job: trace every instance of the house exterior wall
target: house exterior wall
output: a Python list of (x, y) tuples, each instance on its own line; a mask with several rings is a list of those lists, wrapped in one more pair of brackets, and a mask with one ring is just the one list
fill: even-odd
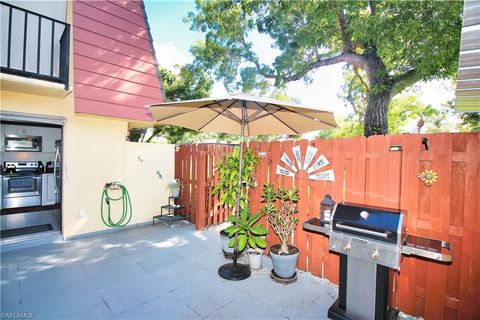
[(151, 39), (142, 2), (130, 1), (87, 1), (75, 0), (73, 4), (73, 47), (75, 102), (75, 112), (144, 121), (152, 121), (151, 115), (144, 105), (164, 101)]
[[(63, 130), (63, 179), (62, 202), (62, 234), (67, 238), (82, 234), (108, 229), (102, 222), (100, 214), (100, 206), (103, 187), (107, 182), (121, 181), (129, 191), (133, 208), (133, 217), (130, 224), (151, 221), (153, 215), (159, 213), (160, 205), (167, 203), (169, 192), (165, 185), (173, 179), (174, 171), (174, 150), (172, 145), (152, 145), (127, 142), (126, 138), (130, 126), (134, 123), (149, 124), (141, 120), (149, 120), (143, 107), (146, 95), (155, 102), (162, 101), (156, 90), (160, 91), (160, 86), (141, 86), (140, 81), (153, 82), (155, 75), (151, 73), (146, 81), (144, 66), (136, 59), (129, 59), (121, 53), (106, 50), (75, 40), (71, 45), (71, 52), (85, 54), (91, 50), (92, 55), (101, 53), (94, 62), (100, 73), (94, 73), (83, 67), (87, 57), (77, 58), (74, 53), (70, 58), (70, 83), (71, 92), (66, 92), (60, 97), (53, 97), (47, 92), (52, 89), (47, 85), (39, 85), (35, 82), (29, 83), (30, 93), (15, 89), (15, 85), (0, 87), (0, 111), (5, 112), (14, 112), (65, 117), (65, 124)], [(124, 70), (107, 62), (116, 55), (122, 55), (133, 69), (125, 71), (120, 78), (111, 77), (111, 72)], [(125, 2), (125, 7), (131, 7), (132, 12), (143, 13), (137, 3)], [(71, 23), (73, 14), (72, 2), (68, 2), (68, 13), (67, 22)], [(142, 50), (144, 60), (154, 61), (152, 52)], [(123, 98), (142, 106), (123, 106), (119, 104)], [(129, 75), (134, 74), (139, 71), (143, 76), (139, 78), (134, 77), (129, 81), (122, 81)], [(97, 1), (93, 4), (100, 7), (104, 1)], [(80, 217), (80, 209), (85, 212), (86, 217)], [(103, 107), (109, 111), (104, 112), (97, 109)], [(157, 171), (161, 173), (162, 179), (157, 175)], [(19, 77), (19, 82), (27, 79)], [(112, 115), (112, 117), (101, 116), (105, 114)], [(75, 26), (71, 32), (75, 33)], [(134, 91), (140, 95), (133, 95)]]
[[(63, 99), (53, 98), (6, 91), (1, 91), (1, 111), (8, 111), (47, 115), (63, 116), (66, 120), (63, 132), (63, 176), (62, 209), (62, 232), (64, 237), (70, 237), (85, 233), (108, 229), (102, 222), (100, 214), (100, 205), (103, 186), (108, 182), (119, 181), (125, 185), (130, 193), (133, 209), (133, 217), (130, 224), (151, 221), (153, 215), (159, 212), (160, 206), (166, 203), (169, 193), (166, 184), (174, 178), (174, 150), (172, 145), (139, 144), (125, 141), (125, 137), (128, 133), (128, 121), (80, 115), (74, 113), (74, 99), (72, 93)], [(79, 210), (84, 210), (87, 217), (80, 217)], [(161, 171), (162, 179), (157, 176), (156, 171)]]

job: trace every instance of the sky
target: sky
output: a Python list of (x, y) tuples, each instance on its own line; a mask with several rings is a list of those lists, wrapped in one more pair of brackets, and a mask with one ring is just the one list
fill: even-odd
[[(144, 0), (158, 62), (161, 66), (171, 70), (175, 64), (182, 65), (193, 61), (193, 57), (189, 52), (190, 45), (204, 38), (202, 33), (190, 30), (189, 24), (182, 21), (189, 11), (195, 11), (195, 1), (163, 0)], [(313, 78), (313, 82), (307, 86), (302, 80), (289, 83), (287, 87), (287, 96), (299, 99), (301, 103), (310, 106), (321, 107), (334, 112), (335, 116), (348, 114), (352, 111), (350, 107), (345, 106), (343, 101), (338, 97), (343, 81), (342, 73), (343, 63), (331, 66), (323, 67), (309, 74)], [(440, 105), (454, 97), (454, 89), (449, 81), (434, 81), (427, 83), (419, 84), (420, 99), (424, 104)], [(259, 34), (252, 34), (249, 39), (254, 43), (254, 50), (263, 62), (272, 62), (277, 52), (270, 47), (271, 40), (267, 37)], [(222, 83), (215, 83), (212, 92), (212, 97), (225, 96), (227, 92)]]

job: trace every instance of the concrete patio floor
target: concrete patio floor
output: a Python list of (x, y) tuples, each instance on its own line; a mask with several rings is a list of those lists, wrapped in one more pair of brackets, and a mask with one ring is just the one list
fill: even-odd
[(7, 313), (26, 313), (26, 318), (102, 319), (106, 318), (131, 319), (327, 319), (327, 309), (337, 297), (338, 289), (327, 281), (300, 271), (297, 283), (286, 286), (270, 280), (271, 260), (264, 256), (263, 269), (253, 272), (249, 279), (237, 282), (224, 280), (217, 275), (218, 266), (230, 261), (223, 258), (218, 231), (195, 231), (193, 225), (183, 225), (170, 228), (161, 224), (154, 225), (74, 240), (15, 250), (1, 253), (1, 317)]

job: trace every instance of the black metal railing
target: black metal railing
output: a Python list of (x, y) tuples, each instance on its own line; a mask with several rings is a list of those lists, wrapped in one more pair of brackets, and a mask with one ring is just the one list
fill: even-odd
[(2, 35), (0, 47), (5, 48), (1, 52), (1, 59), (0, 72), (5, 73), (50, 81), (64, 84), (67, 91), (69, 84), (70, 30), (70, 25), (62, 21), (1, 1), (0, 5), (2, 12), (2, 17), (7, 16), (7, 19), (2, 19), (1, 24)]

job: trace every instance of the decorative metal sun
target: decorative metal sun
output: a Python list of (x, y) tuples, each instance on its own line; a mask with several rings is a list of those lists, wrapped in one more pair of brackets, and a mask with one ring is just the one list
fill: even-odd
[(438, 175), (435, 171), (431, 170), (425, 170), (418, 174), (418, 178), (422, 181), (424, 182), (425, 186), (429, 187), (433, 185), (437, 180), (438, 179)]

